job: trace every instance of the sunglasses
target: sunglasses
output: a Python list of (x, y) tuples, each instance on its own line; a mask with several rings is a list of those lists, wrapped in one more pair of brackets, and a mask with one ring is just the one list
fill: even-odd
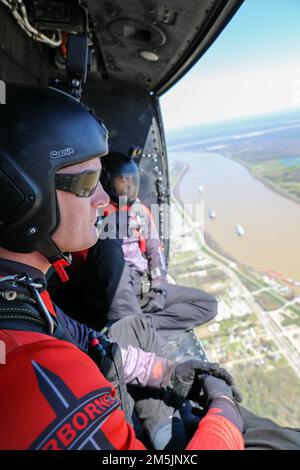
[(55, 174), (55, 185), (56, 189), (72, 193), (79, 197), (87, 198), (93, 195), (97, 188), (98, 184), (101, 174), (101, 170), (96, 171), (85, 171), (81, 173), (71, 174)]

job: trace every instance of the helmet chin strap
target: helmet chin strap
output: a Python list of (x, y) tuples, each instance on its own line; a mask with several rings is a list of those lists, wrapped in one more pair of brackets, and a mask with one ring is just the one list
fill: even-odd
[[(59, 259), (61, 260), (54, 261), (52, 264), (59, 277), (62, 282), (67, 282), (69, 279), (68, 275), (64, 268), (65, 267), (71, 264), (71, 261), (67, 261), (67, 259)], [(71, 258), (72, 261), (72, 258), (71, 254), (68, 254), (69, 255), (67, 256)], [(64, 256), (66, 256), (67, 255), (65, 252)]]
[(72, 255), (69, 253), (63, 253), (55, 243), (50, 237), (45, 237), (40, 241), (36, 245), (36, 249), (45, 256), (56, 271), (58, 275), (62, 282), (67, 282), (69, 279), (68, 275), (64, 268), (70, 265), (72, 261)]

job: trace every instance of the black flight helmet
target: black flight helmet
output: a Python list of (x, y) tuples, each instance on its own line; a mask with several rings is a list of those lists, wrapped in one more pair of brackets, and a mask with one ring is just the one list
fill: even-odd
[(136, 149), (131, 148), (128, 153), (128, 155), (117, 152), (110, 152), (109, 155), (102, 160), (103, 165), (103, 169), (101, 178), (101, 182), (105, 191), (107, 192), (111, 200), (116, 203), (123, 202), (129, 205), (133, 204), (138, 197), (140, 182), (139, 172), (138, 167), (133, 158), (141, 152), (140, 148)]
[(107, 141), (108, 133), (104, 125), (91, 114), (88, 109), (67, 94), (51, 88), (19, 83), (6, 83), (6, 103), (0, 106), (0, 246), (13, 252), (28, 253), (38, 250), (52, 263), (67, 257), (52, 240), (51, 236), (59, 224), (60, 218), (55, 186), (55, 173), (62, 168), (105, 155), (108, 151)]

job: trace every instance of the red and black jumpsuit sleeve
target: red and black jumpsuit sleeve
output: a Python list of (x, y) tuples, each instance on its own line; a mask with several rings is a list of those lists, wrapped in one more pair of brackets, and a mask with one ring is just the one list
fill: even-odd
[(239, 411), (237, 405), (230, 400), (224, 397), (219, 397), (212, 402), (206, 415), (200, 422), (198, 428), (186, 449), (189, 450), (244, 450), (244, 440), (242, 435), (243, 427), (242, 419)]
[(70, 450), (74, 449), (117, 450), (145, 449), (143, 444), (137, 440), (133, 429), (125, 420), (125, 416), (115, 395), (115, 389), (103, 376), (94, 362), (84, 353), (70, 343), (40, 333), (6, 330), (1, 330), (0, 339), (5, 342), (7, 349), (6, 365), (1, 366), (1, 394), (0, 409), (1, 419), (0, 448), (4, 450)]
[[(133, 428), (128, 424), (116, 398), (114, 387), (106, 380), (92, 360), (75, 346), (68, 342), (57, 339), (41, 333), (10, 330), (1, 330), (0, 340), (5, 342), (7, 350), (7, 363), (1, 366), (1, 392), (0, 409), (1, 419), (0, 448), (4, 450), (35, 449), (59, 450), (84, 449), (107, 450), (114, 449), (123, 450), (146, 449), (136, 437)], [(215, 403), (199, 426), (187, 449), (240, 449), (244, 446), (241, 434), (237, 426), (224, 415), (224, 406), (220, 403)]]

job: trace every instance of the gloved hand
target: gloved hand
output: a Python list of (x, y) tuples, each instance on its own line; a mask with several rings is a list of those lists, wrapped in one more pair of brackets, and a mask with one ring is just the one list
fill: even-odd
[(211, 375), (204, 375), (200, 377), (199, 382), (201, 383), (205, 402), (208, 404), (217, 398), (221, 397), (225, 397), (230, 399), (230, 400), (239, 402), (243, 400), (240, 394), (234, 387), (230, 386), (222, 379), (215, 377)]
[(241, 401), (241, 397), (238, 391), (233, 386), (233, 378), (224, 368), (220, 367), (218, 363), (213, 363), (192, 359), (179, 364), (174, 367), (173, 375), (170, 382), (170, 387), (175, 394), (183, 398), (189, 398), (198, 402), (203, 388), (203, 377), (212, 376), (222, 380), (232, 391), (233, 396), (237, 401)]
[(208, 375), (203, 375), (198, 379), (202, 386), (204, 404), (208, 409), (212, 408), (216, 410), (217, 408), (217, 414), (226, 418), (242, 433), (244, 429), (242, 416), (237, 402), (241, 401), (241, 396), (234, 387), (230, 386), (222, 379)]
[(144, 313), (151, 313), (163, 310), (165, 305), (166, 297), (166, 292), (161, 290), (155, 289), (151, 289), (147, 295), (142, 300), (140, 305)]

